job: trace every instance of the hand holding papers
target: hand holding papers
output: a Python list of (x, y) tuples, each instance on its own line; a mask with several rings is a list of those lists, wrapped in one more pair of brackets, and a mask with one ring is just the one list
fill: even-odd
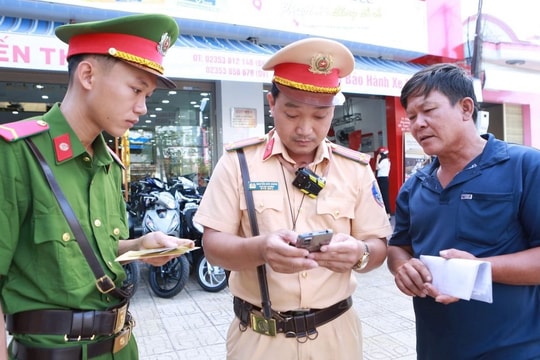
[(443, 294), (453, 296), (461, 299), (468, 300), (472, 299), (492, 303), (492, 282), (491, 265), (489, 262), (476, 260), (454, 258), (450, 259), (434, 256), (421, 255), (420, 259), (430, 271), (433, 278), (432, 284)]
[(125, 261), (129, 261), (141, 259), (145, 259), (155, 257), (181, 255), (188, 252), (200, 248), (198, 247), (194, 247), (180, 246), (176, 248), (163, 248), (149, 249), (134, 251), (128, 251), (116, 258), (115, 260), (119, 262)]

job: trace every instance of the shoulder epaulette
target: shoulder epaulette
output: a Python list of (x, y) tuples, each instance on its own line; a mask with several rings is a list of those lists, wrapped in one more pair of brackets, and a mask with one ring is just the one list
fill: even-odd
[(225, 150), (227, 151), (231, 151), (238, 150), (238, 149), (250, 146), (262, 143), (266, 140), (267, 136), (260, 136), (258, 137), (254, 137), (241, 140), (231, 143), (230, 143), (225, 146)]
[(18, 140), (47, 131), (49, 129), (49, 125), (44, 121), (40, 119), (29, 119), (27, 120), (17, 121), (5, 124), (0, 124), (0, 137), (9, 142), (13, 142)]
[(107, 146), (107, 148), (110, 154), (115, 161), (116, 162), (125, 170), (126, 169), (122, 161), (117, 155), (111, 148)]
[(371, 157), (370, 155), (351, 149), (331, 142), (330, 142), (329, 141), (329, 145), (333, 153), (340, 155), (360, 163), (365, 165), (369, 165)]

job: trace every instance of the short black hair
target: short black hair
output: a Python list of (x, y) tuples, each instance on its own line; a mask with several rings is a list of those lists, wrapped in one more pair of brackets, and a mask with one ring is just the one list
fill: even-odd
[(70, 83), (73, 75), (73, 74), (78, 66), (82, 61), (88, 57), (93, 57), (97, 58), (101, 60), (107, 61), (113, 64), (122, 60), (120, 60), (108, 55), (92, 54), (78, 54), (71, 56), (68, 60), (68, 75), (69, 81)]
[(429, 66), (417, 72), (406, 82), (401, 91), (400, 101), (403, 108), (407, 108), (409, 98), (412, 96), (426, 96), (433, 91), (437, 91), (445, 95), (449, 100), (452, 105), (454, 105), (463, 98), (470, 97), (474, 103), (473, 120), (476, 122), (478, 110), (478, 104), (474, 90), (473, 80), (469, 74), (462, 68), (454, 64), (446, 63), (442, 63)]
[(275, 82), (272, 82), (272, 87), (270, 91), (270, 92), (275, 100), (276, 99), (280, 92), (280, 91)]

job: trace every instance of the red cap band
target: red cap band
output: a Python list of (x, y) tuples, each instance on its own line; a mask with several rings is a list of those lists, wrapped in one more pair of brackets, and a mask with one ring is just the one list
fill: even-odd
[[(146, 60), (148, 67), (163, 73), (162, 66), (163, 55), (158, 50), (158, 43), (138, 36), (115, 33), (87, 33), (73, 36), (69, 41), (69, 47), (67, 57), (79, 54), (109, 54), (114, 56), (109, 49), (114, 49), (142, 59)], [(131, 61), (127, 57), (123, 60)], [(133, 62), (140, 63), (140, 61), (134, 60)]]
[(339, 69), (335, 68), (331, 69), (328, 74), (310, 72), (311, 67), (309, 65), (296, 63), (281, 63), (274, 66), (274, 81), (280, 84), (301, 90), (319, 93), (333, 94), (337, 94), (340, 90), (339, 73)]

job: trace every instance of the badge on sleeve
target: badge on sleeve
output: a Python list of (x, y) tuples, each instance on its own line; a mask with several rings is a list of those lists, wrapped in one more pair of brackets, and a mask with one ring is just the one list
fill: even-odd
[(379, 189), (376, 181), (373, 181), (372, 186), (372, 194), (376, 202), (382, 207), (384, 207), (384, 202), (382, 196), (382, 195)]

